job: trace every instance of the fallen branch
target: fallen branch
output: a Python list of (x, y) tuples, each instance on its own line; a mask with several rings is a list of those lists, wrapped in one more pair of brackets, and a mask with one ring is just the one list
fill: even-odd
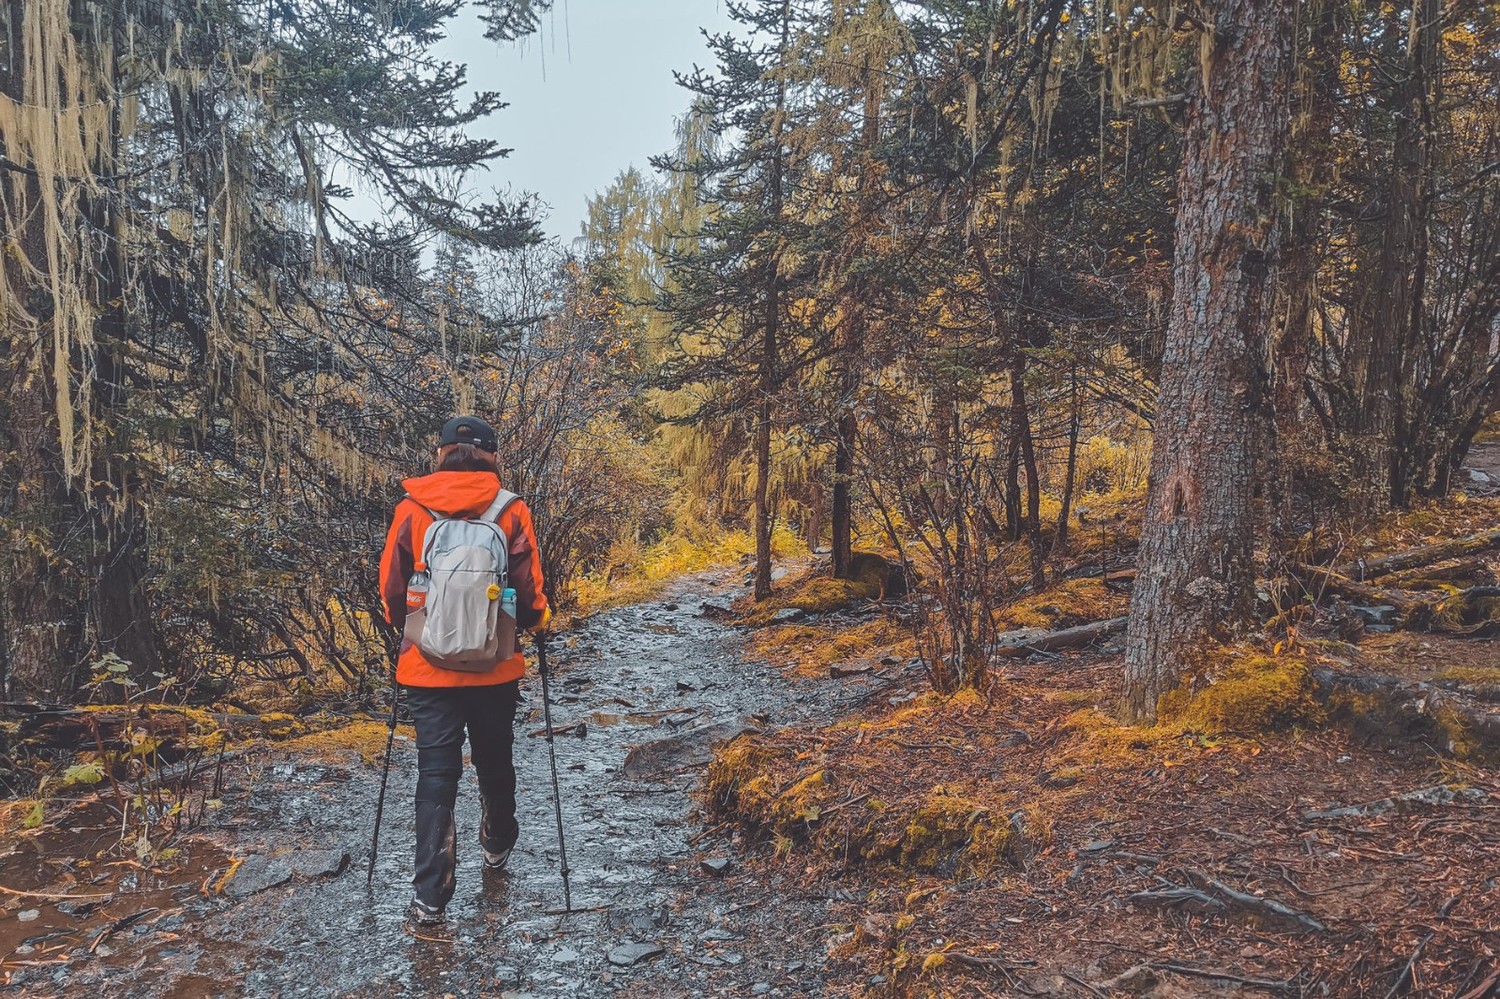
[(1174, 886), (1166, 889), (1137, 892), (1127, 896), (1126, 902), (1137, 904), (1158, 905), (1174, 908), (1187, 908), (1207, 914), (1221, 912), (1226, 904), (1198, 889), (1182, 886)]
[(94, 898), (110, 898), (118, 892), (64, 894), (17, 890), (0, 885), (0, 892), (20, 897), (35, 898), (48, 901)]
[(1361, 559), (1335, 567), (1332, 572), (1361, 581), (1365, 581), (1396, 572), (1463, 556), (1472, 555), (1500, 547), (1500, 528), (1471, 536), (1420, 547), (1377, 559)]
[(1310, 810), (1303, 813), (1302, 818), (1309, 821), (1355, 817), (1362, 818), (1398, 810), (1404, 811), (1411, 805), (1439, 806), (1451, 805), (1472, 807), (1488, 798), (1488, 793), (1481, 788), (1471, 787), (1451, 787), (1447, 785), (1436, 785), (1362, 804), (1337, 807), (1324, 810)]
[(1029, 959), (1010, 960), (958, 952), (946, 952), (944, 955), (945, 961), (981, 970), (1001, 972), (1007, 974), (1026, 968), (1035, 967), (1036, 961)]
[(1463, 584), (1470, 586), (1500, 584), (1500, 579), (1489, 564), (1481, 559), (1470, 558), (1449, 565), (1433, 567), (1427, 566), (1395, 573), (1382, 581), (1388, 588), (1413, 590), (1441, 588), (1446, 585)]
[[(1416, 965), (1420, 960), (1427, 946), (1436, 935), (1437, 930), (1431, 930), (1423, 937), (1406, 963), (1396, 981), (1386, 994), (1385, 999), (1391, 999), (1402, 992), (1412, 977)], [(1437, 917), (1439, 922), (1445, 919), (1459, 899), (1460, 895), (1453, 895), (1446, 900), (1440, 908)]]
[(1496, 971), (1476, 987), (1457, 999), (1485, 999), (1500, 986), (1500, 971)]
[[(573, 734), (581, 738), (587, 735), (587, 721), (582, 720), (555, 727), (551, 730), (554, 736)], [(530, 731), (526, 734), (531, 738), (545, 737), (548, 730), (544, 727)]]
[(1119, 617), (1058, 630), (1024, 629), (1002, 633), (996, 637), (992, 652), (995, 656), (1008, 657), (1022, 656), (1035, 652), (1045, 652), (1087, 645), (1124, 631), (1128, 620), (1125, 616)]
[(1180, 975), (1228, 982), (1281, 992), (1297, 991), (1296, 983), (1289, 980), (1280, 980), (1264, 979), (1242, 976), (1231, 973), (1198, 968), (1166, 962), (1154, 962), (1150, 966), (1155, 969), (1169, 972)]

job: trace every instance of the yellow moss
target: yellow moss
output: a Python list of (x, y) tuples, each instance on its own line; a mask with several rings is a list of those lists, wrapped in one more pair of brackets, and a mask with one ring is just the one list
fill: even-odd
[(719, 749), (707, 769), (703, 783), (703, 793), (711, 810), (719, 814), (730, 814), (751, 810), (751, 801), (758, 805), (768, 793), (770, 782), (763, 772), (774, 759), (773, 755), (748, 736), (740, 736)]
[[(611, 607), (653, 598), (668, 582), (687, 574), (735, 562), (755, 552), (755, 538), (750, 531), (720, 531), (701, 535), (676, 531), (645, 548), (633, 540), (620, 541), (609, 553), (604, 568), (576, 580), (575, 591), (580, 612), (586, 614)], [(801, 543), (785, 526), (778, 526), (772, 537), (773, 555), (788, 558), (799, 550)]]
[(1445, 706), (1434, 707), (1431, 713), (1434, 730), (1445, 743), (1445, 747), (1453, 756), (1464, 759), (1474, 756), (1480, 748), (1481, 743), (1472, 729), (1470, 721), (1461, 714)]
[(1460, 666), (1455, 666), (1441, 670), (1437, 675), (1438, 679), (1452, 681), (1465, 684), (1483, 686), (1500, 686), (1500, 667)]
[(1253, 734), (1300, 724), (1317, 724), (1325, 720), (1325, 712), (1316, 698), (1310, 664), (1299, 655), (1272, 656), (1231, 648), (1216, 655), (1217, 663), (1205, 669), (1205, 686), (1195, 692), (1185, 686), (1162, 696), (1157, 706), (1160, 724), (1191, 732)]
[(879, 595), (879, 587), (862, 581), (834, 579), (827, 577), (814, 577), (758, 604), (745, 618), (746, 622), (755, 626), (767, 625), (778, 611), (789, 609), (795, 609), (811, 614), (820, 614), (847, 608), (861, 600), (870, 599)]
[(826, 771), (820, 770), (800, 780), (778, 796), (775, 808), (776, 825), (779, 829), (788, 823), (804, 821), (815, 821), (820, 815), (819, 792), (827, 784)]
[[(372, 720), (365, 720), (299, 736), (286, 742), (283, 748), (288, 752), (303, 756), (325, 759), (337, 757), (356, 752), (365, 763), (374, 764), (381, 761), (388, 737), (388, 723)], [(408, 725), (405, 732), (410, 736), (413, 732)]]
[(1010, 836), (1009, 823), (992, 818), (990, 807), (970, 798), (956, 795), (940, 784), (910, 819), (900, 841), (899, 861), (902, 866), (925, 871), (937, 871), (952, 865), (956, 872), (982, 876), (990, 872), (1000, 861)]
[(799, 674), (826, 678), (830, 666), (874, 659), (888, 655), (906, 660), (915, 654), (915, 643), (908, 632), (882, 617), (851, 628), (800, 625), (757, 631), (751, 641), (752, 654), (776, 664), (794, 664)]
[(1036, 628), (1051, 629), (1115, 617), (1125, 613), (1128, 605), (1128, 595), (1107, 588), (1098, 577), (1068, 580), (1017, 601), (1001, 609), (997, 616), (998, 625), (1006, 629)]

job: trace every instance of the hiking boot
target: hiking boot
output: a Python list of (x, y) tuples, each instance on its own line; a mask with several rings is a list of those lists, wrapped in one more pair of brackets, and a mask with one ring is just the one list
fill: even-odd
[(490, 830), (490, 817), (488, 803), (481, 799), (481, 819), (479, 835), (479, 843), (483, 853), (485, 869), (489, 871), (500, 871), (505, 869), (512, 851), (512, 847), (495, 848), (495, 843)]
[(443, 907), (429, 906), (418, 898), (413, 898), (408, 909), (407, 917), (412, 924), (420, 926), (432, 926), (442, 923), (445, 919)]

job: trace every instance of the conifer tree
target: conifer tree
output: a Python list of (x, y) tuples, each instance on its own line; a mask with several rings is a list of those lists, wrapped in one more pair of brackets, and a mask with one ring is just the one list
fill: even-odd
[(771, 483), (772, 441), (777, 402), (789, 372), (798, 368), (790, 347), (795, 331), (790, 312), (794, 290), (805, 280), (812, 263), (797, 250), (805, 227), (789, 213), (804, 167), (791, 140), (805, 117), (802, 58), (810, 20), (800, 1), (759, 0), (730, 10), (747, 34), (743, 39), (726, 33), (709, 39), (719, 61), (717, 73), (698, 71), (682, 81), (700, 103), (718, 132), (736, 136), (735, 143), (689, 164), (666, 159), (662, 165), (699, 176), (701, 197), (713, 207), (689, 254), (673, 254), (670, 267), (675, 289), (663, 299), (680, 336), (699, 338), (706, 349), (679, 352), (663, 373), (662, 384), (679, 387), (714, 382), (729, 387), (725, 396), (702, 399), (686, 418), (695, 421), (728, 414), (750, 425), (754, 454), (753, 519), (756, 542), (755, 596), (762, 600), (771, 593)]
[[(465, 98), (465, 71), (428, 54), (458, 5), (446, 0), (274, 4), (23, 0), (0, 8), (0, 200), (8, 242), (0, 261), (0, 335), (7, 348), (0, 377), (10, 404), (2, 411), (5, 556), (0, 611), (5, 684), (16, 695), (66, 698), (85, 675), (81, 667), (109, 655), (140, 677), (164, 664), (158, 634), (162, 581), (150, 577), (149, 542), (184, 509), (226, 502), (222, 486), (258, 466), (261, 490), (296, 464), (319, 469), (319, 480), (366, 486), (384, 477), (378, 459), (361, 454), (357, 424), (340, 433), (335, 416), (299, 398), (298, 385), (387, 337), (395, 303), (368, 292), (375, 284), (421, 308), (415, 242), (434, 232), (493, 249), (520, 245), (535, 237), (526, 206), (468, 202), (461, 194), (463, 174), (503, 154), (496, 142), (466, 136), (466, 129), (501, 105), (494, 93)], [(393, 229), (360, 222), (351, 215), (334, 173), (358, 176), (405, 220)], [(480, 4), (496, 39), (529, 30), (545, 3), (490, 0)], [(366, 331), (338, 343), (335, 329)]]

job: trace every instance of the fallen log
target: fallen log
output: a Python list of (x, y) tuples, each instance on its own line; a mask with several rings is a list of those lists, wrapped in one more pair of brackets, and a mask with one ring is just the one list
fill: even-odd
[(1305, 821), (1330, 820), (1345, 818), (1365, 818), (1390, 812), (1402, 812), (1421, 807), (1433, 808), (1442, 806), (1477, 807), (1489, 798), (1488, 793), (1481, 788), (1444, 785), (1433, 786), (1383, 798), (1372, 802), (1303, 811), (1302, 817)]
[(1019, 657), (1034, 652), (1045, 652), (1087, 645), (1124, 631), (1129, 617), (1119, 617), (1058, 630), (1034, 629), (1022, 629), (1002, 633), (996, 637), (992, 650), (993, 655), (1004, 657)]
[(1404, 570), (1500, 548), (1500, 528), (1467, 537), (1442, 542), (1375, 559), (1360, 559), (1334, 567), (1333, 572), (1361, 582)]
[(1395, 573), (1383, 579), (1382, 584), (1392, 589), (1409, 590), (1438, 589), (1461, 583), (1466, 587), (1500, 584), (1500, 578), (1489, 563), (1477, 558), (1469, 558), (1446, 565), (1420, 567)]
[(1405, 624), (1409, 629), (1432, 631), (1468, 636), (1483, 636), (1500, 629), (1500, 586), (1476, 586), (1462, 591), (1422, 602), (1408, 609), (1405, 615)]
[(1474, 586), (1456, 593), (1446, 593), (1438, 597), (1418, 596), (1399, 590), (1376, 588), (1326, 568), (1299, 564), (1290, 566), (1289, 571), (1316, 600), (1330, 594), (1365, 608), (1390, 608), (1394, 615), (1393, 625), (1400, 628), (1470, 636), (1482, 636), (1500, 630), (1500, 586)]
[(1423, 601), (1400, 592), (1376, 588), (1355, 580), (1336, 570), (1304, 564), (1291, 564), (1286, 569), (1316, 601), (1330, 594), (1361, 605), (1388, 605), (1394, 607), (1398, 615), (1402, 616)]
[(75, 709), (45, 710), (23, 715), (18, 730), (18, 739), (35, 749), (86, 750), (130, 750), (142, 735), (166, 744), (189, 735), (187, 720), (181, 715), (139, 713), (128, 708), (115, 711)]
[(1500, 758), (1500, 709), (1483, 703), (1459, 681), (1416, 681), (1390, 675), (1345, 673), (1321, 667), (1311, 672), (1318, 698), (1327, 705), (1335, 718), (1341, 717), (1383, 735), (1408, 736), (1426, 740), (1438, 750), (1456, 757)]

